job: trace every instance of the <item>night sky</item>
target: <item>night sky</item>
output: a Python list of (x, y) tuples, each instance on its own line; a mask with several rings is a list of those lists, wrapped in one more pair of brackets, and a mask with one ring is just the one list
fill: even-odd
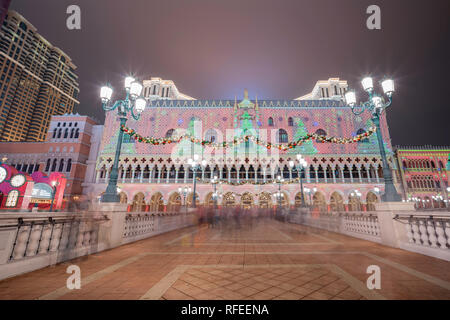
[[(202, 0), (13, 0), (10, 9), (16, 10), (32, 23), (45, 38), (68, 54), (77, 66), (80, 86), (80, 105), (77, 112), (93, 116), (102, 121), (104, 117), (98, 96), (100, 86), (109, 81), (121, 94), (123, 77), (131, 73), (142, 80), (151, 76), (173, 80), (181, 92), (199, 99), (222, 99), (242, 97), (244, 88), (248, 88), (250, 97), (257, 94), (259, 99), (293, 99), (311, 91), (316, 81), (336, 77), (348, 80), (351, 87), (360, 89), (360, 78), (369, 73), (379, 81), (386, 74), (396, 79), (396, 93), (394, 102), (388, 111), (388, 120), (394, 145), (449, 145), (450, 94), (450, 0), (418, 1), (402, 0)], [(66, 8), (72, 4), (80, 5), (82, 13), (82, 30), (71, 30), (66, 29)], [(366, 25), (366, 7), (374, 3), (381, 7), (381, 30), (367, 30)], [(367, 96), (359, 92), (360, 101)]]

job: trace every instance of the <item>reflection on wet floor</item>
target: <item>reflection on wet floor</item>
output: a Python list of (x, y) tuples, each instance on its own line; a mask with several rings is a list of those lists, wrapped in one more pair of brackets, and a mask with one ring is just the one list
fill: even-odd
[[(110, 250), (5, 280), (0, 282), (0, 299), (227, 299), (441, 299), (450, 299), (450, 263), (445, 261), (310, 227), (285, 222), (262, 210), (233, 215), (233, 211), (216, 216), (206, 214), (198, 225), (132, 243)], [(82, 273), (82, 289), (70, 291), (65, 288), (67, 278), (66, 269), (69, 264), (78, 264)], [(381, 290), (369, 290), (366, 285), (368, 275), (367, 267), (371, 265), (378, 265), (381, 270)]]

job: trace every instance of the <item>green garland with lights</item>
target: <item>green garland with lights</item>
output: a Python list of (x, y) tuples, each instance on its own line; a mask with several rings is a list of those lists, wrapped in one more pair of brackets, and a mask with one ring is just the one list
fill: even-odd
[(351, 138), (343, 138), (320, 135), (313, 133), (308, 133), (303, 137), (295, 141), (290, 142), (286, 144), (275, 144), (268, 142), (266, 142), (252, 135), (248, 135), (241, 137), (236, 137), (231, 141), (225, 141), (221, 143), (216, 143), (206, 140), (199, 139), (187, 134), (176, 137), (159, 138), (151, 137), (143, 137), (134, 130), (122, 125), (120, 128), (124, 133), (128, 135), (133, 139), (138, 142), (146, 143), (154, 145), (163, 145), (175, 143), (179, 143), (183, 140), (189, 140), (193, 143), (205, 146), (217, 148), (227, 148), (235, 146), (248, 141), (251, 141), (268, 149), (275, 148), (284, 151), (291, 149), (303, 144), (305, 142), (311, 140), (315, 140), (320, 143), (325, 143), (346, 144), (359, 142), (368, 138), (376, 132), (376, 128), (374, 127), (369, 128), (368, 131)]

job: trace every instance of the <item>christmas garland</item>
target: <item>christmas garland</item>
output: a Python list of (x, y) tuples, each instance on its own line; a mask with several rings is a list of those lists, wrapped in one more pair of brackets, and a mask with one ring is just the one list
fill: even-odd
[(342, 138), (325, 136), (314, 133), (310, 134), (310, 133), (296, 141), (290, 142), (286, 144), (275, 144), (263, 141), (257, 137), (251, 135), (247, 135), (243, 137), (237, 137), (228, 142), (216, 143), (210, 141), (199, 139), (187, 134), (176, 137), (161, 138), (149, 137), (143, 137), (134, 130), (123, 125), (119, 128), (126, 134), (127, 134), (136, 141), (156, 145), (163, 145), (175, 143), (179, 143), (183, 140), (189, 140), (193, 143), (216, 148), (226, 148), (239, 145), (240, 144), (249, 141), (253, 142), (268, 149), (275, 148), (284, 151), (291, 149), (303, 144), (305, 142), (313, 139), (321, 143), (325, 143), (346, 144), (358, 142), (368, 138), (376, 132), (376, 128), (374, 127), (369, 128), (367, 132), (357, 135), (352, 138)]
[[(221, 179), (216, 182), (213, 184), (221, 183), (230, 185), (235, 186), (239, 186), (247, 184), (257, 185), (278, 184), (280, 183), (279, 181), (275, 179), (271, 179), (264, 182), (261, 182), (257, 181), (257, 182), (249, 180), (245, 180), (237, 182), (230, 182), (226, 179)], [(295, 178), (293, 179), (283, 180), (280, 184), (289, 184), (298, 183), (300, 182), (300, 178)], [(202, 179), (198, 177), (196, 178), (199, 183), (208, 184), (212, 184), (212, 182), (207, 180), (202, 180)]]

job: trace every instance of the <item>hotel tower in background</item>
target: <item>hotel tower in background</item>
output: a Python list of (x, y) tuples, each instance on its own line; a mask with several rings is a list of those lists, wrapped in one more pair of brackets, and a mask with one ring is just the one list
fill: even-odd
[(75, 105), (79, 104), (77, 98), (79, 91), (79, 86), (75, 72), (76, 67), (72, 62), (69, 56), (60, 49), (52, 45), (38, 33), (35, 27), (17, 12), (9, 10), (1, 27), (0, 38), (0, 141), (45, 141), (52, 115), (60, 115), (72, 112)]

